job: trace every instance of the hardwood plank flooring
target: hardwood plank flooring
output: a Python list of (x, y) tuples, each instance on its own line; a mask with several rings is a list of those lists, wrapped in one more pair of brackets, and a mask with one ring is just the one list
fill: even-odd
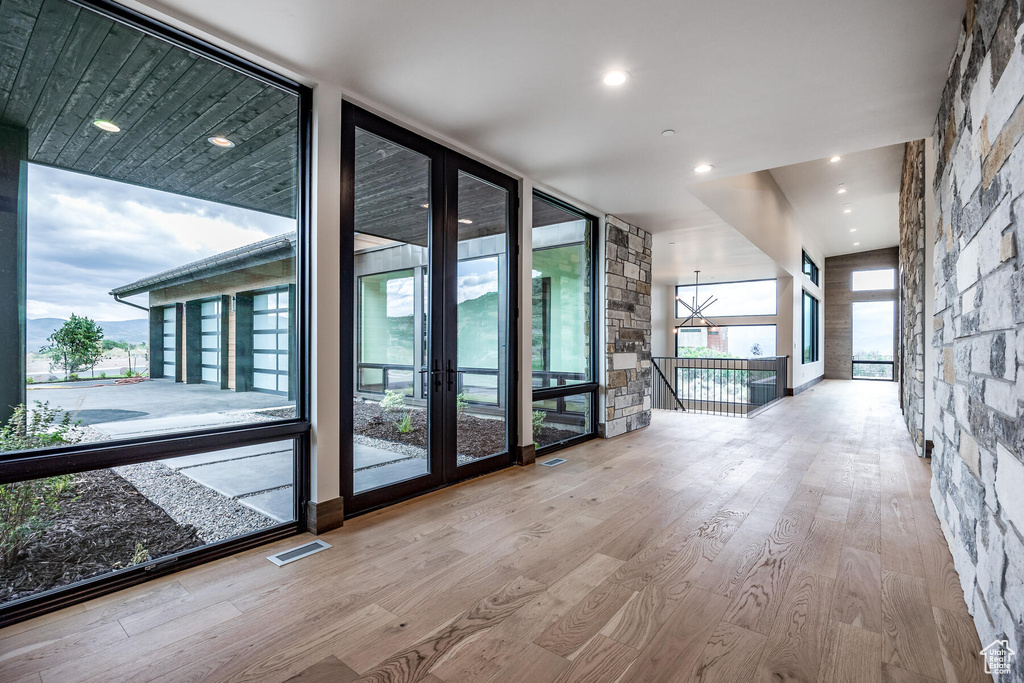
[(608, 441), (592, 441), (559, 453), (569, 461), (558, 468), (513, 468), (357, 518), (323, 537), (334, 547), (285, 567), (272, 566), (264, 556), (302, 543), (302, 538), (286, 539), (0, 630), (0, 680), (73, 683), (81, 681), (182, 681), (498, 683), (709, 681), (985, 681), (977, 636), (929, 496), (930, 464), (916, 457), (898, 410), (895, 384), (827, 381), (750, 419), (658, 412), (647, 430)]

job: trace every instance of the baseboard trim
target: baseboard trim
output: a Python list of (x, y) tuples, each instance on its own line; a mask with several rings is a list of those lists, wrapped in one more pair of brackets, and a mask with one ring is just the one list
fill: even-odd
[(307, 518), (307, 530), (315, 536), (343, 526), (344, 516), (344, 498), (340, 497), (321, 502), (308, 501), (306, 506)]
[(531, 443), (532, 444), (518, 446), (516, 452), (516, 465), (523, 466), (534, 464), (536, 460), (536, 445)]
[(824, 375), (815, 378), (797, 387), (787, 389), (787, 396), (795, 396), (809, 389), (824, 379)]

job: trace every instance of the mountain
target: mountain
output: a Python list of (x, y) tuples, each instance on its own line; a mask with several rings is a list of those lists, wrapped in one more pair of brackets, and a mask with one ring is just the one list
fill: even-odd
[[(137, 344), (144, 342), (148, 343), (149, 331), (149, 323), (147, 319), (135, 319), (122, 321), (96, 321), (103, 331), (104, 339), (127, 342)], [(46, 338), (62, 325), (66, 320), (58, 318), (27, 319), (27, 337), (26, 344), (27, 352), (34, 353), (47, 344)]]

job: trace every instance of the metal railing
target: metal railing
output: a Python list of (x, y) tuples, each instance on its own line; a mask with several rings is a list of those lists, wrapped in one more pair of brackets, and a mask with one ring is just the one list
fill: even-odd
[(768, 406), (786, 396), (788, 387), (787, 370), (788, 356), (754, 358), (692, 358), (656, 357), (652, 359), (655, 367), (652, 408), (666, 410), (684, 410), (710, 414), (752, 417)]

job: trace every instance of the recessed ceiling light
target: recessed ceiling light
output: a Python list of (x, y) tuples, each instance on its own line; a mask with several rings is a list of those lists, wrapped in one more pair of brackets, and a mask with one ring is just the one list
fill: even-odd
[(602, 80), (605, 85), (612, 86), (619, 86), (625, 83), (629, 78), (629, 74), (622, 70), (611, 70), (602, 75)]
[(93, 123), (94, 126), (104, 131), (109, 132), (119, 132), (121, 131), (120, 127), (113, 123), (105, 120), (95, 120)]
[(850, 232), (853, 233), (857, 232), (857, 228), (852, 228), (851, 227)]
[(853, 246), (859, 246), (860, 244), (860, 242), (855, 242), (854, 241)]
[(471, 224), (474, 222), (470, 219), (462, 218), (464, 219), (458, 219), (458, 222), (462, 224)]
[(673, 242), (669, 242), (669, 245), (674, 245), (677, 243)]
[(663, 131), (662, 131), (661, 135), (664, 137), (670, 137), (674, 135), (675, 131), (672, 129), (667, 129)]
[(235, 146), (234, 142), (227, 138), (222, 136), (213, 136), (208, 138), (208, 142), (213, 145), (224, 148), (230, 148)]
[(837, 194), (843, 194), (847, 193), (847, 188), (842, 184), (840, 184), (837, 191)]
[(838, 155), (834, 155), (828, 160), (832, 163), (836, 163), (839, 162), (842, 158), (842, 156)]
[(697, 173), (706, 173), (710, 172), (713, 168), (713, 166), (709, 164), (701, 164), (692, 169)]
[(851, 208), (847, 208), (843, 210), (844, 215), (845, 214), (849, 214), (852, 213), (852, 209)]

